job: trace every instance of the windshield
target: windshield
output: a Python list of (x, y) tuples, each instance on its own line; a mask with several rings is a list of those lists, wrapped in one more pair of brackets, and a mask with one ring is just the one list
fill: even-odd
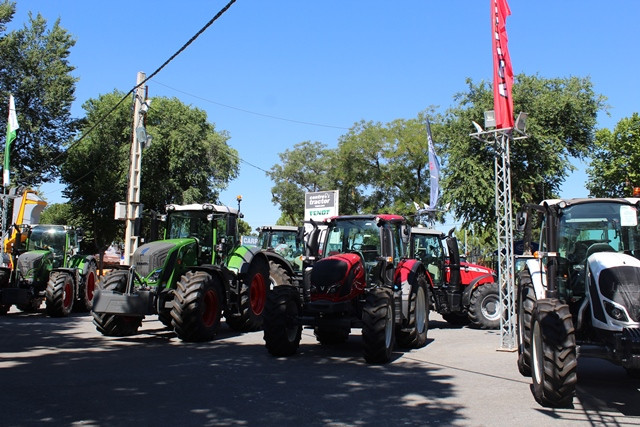
[(50, 250), (60, 255), (64, 253), (66, 241), (66, 233), (63, 228), (51, 227), (34, 227), (31, 231), (27, 250)]
[(570, 206), (562, 211), (558, 228), (558, 249), (561, 257), (567, 258), (571, 262), (582, 262), (591, 254), (595, 252), (606, 251), (624, 252), (640, 258), (640, 232), (638, 228), (638, 211), (634, 206), (611, 202), (595, 202)]
[(212, 232), (213, 222), (208, 219), (208, 212), (204, 211), (176, 211), (168, 215), (167, 233), (166, 238), (171, 239), (193, 237), (203, 242), (210, 242), (213, 234)]
[(370, 257), (374, 259), (380, 252), (380, 233), (379, 228), (373, 219), (359, 219), (357, 220), (348, 220), (336, 221), (331, 225), (327, 234), (327, 242), (324, 246), (324, 256), (328, 256), (339, 253), (345, 253), (351, 251), (356, 251), (361, 253), (367, 262)]

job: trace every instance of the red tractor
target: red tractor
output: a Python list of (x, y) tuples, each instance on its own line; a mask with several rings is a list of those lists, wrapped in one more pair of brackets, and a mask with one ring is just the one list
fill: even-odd
[(499, 329), (502, 312), (496, 273), (492, 269), (460, 260), (457, 240), (450, 232), (448, 237), (436, 230), (414, 226), (411, 230), (410, 257), (420, 260), (427, 270), (433, 306), (438, 313), (449, 323), (459, 325), (470, 323), (474, 326), (485, 329)]
[(314, 262), (305, 268), (302, 284), (277, 286), (268, 292), (264, 316), (264, 340), (269, 353), (277, 357), (294, 355), (299, 347), (303, 325), (313, 328), (317, 340), (322, 344), (346, 342), (352, 328), (361, 328), (365, 360), (369, 363), (385, 363), (389, 361), (396, 341), (401, 347), (416, 348), (426, 346), (429, 308), (429, 296), (425, 267), (417, 260), (408, 258), (409, 229), (404, 218), (397, 215), (355, 215), (334, 217), (323, 223), (323, 229), (316, 228), (309, 236), (307, 259)]

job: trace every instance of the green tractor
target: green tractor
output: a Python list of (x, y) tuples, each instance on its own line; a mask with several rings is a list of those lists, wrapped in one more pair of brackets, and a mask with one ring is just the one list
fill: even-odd
[[(32, 312), (37, 310), (43, 301), (46, 301), (46, 313), (53, 317), (67, 316), (74, 309), (78, 311), (88, 311), (91, 307), (97, 280), (97, 264), (94, 256), (80, 254), (79, 244), (82, 239), (82, 231), (74, 227), (59, 225), (33, 225), (19, 230), (13, 253), (13, 264), (15, 268), (3, 267), (0, 276), (0, 314), (6, 313), (13, 304), (23, 311)], [(22, 238), (25, 233), (27, 237), (23, 243)]]
[(165, 239), (144, 244), (135, 251), (132, 264), (112, 271), (106, 275), (95, 297), (92, 313), (97, 330), (106, 336), (128, 336), (136, 333), (146, 315), (156, 314), (164, 325), (173, 329), (181, 340), (190, 342), (207, 341), (215, 337), (223, 315), (231, 329), (246, 332), (262, 328), (262, 316), (269, 284), (269, 260), (259, 248), (239, 245), (237, 222), (240, 212), (230, 207), (206, 204), (167, 205)]

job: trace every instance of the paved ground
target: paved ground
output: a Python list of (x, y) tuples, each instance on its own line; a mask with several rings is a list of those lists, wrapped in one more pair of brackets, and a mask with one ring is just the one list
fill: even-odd
[(269, 356), (264, 346), (261, 332), (239, 335), (224, 327), (216, 341), (198, 344), (182, 343), (153, 317), (145, 321), (139, 335), (127, 338), (106, 338), (96, 331), (89, 316), (76, 314), (64, 319), (47, 318), (44, 313), (26, 314), (13, 311), (0, 318), (0, 426), (56, 425), (134, 426), (159, 425), (327, 426), (410, 425), (499, 426), (640, 425), (640, 383), (631, 381), (622, 369), (604, 361), (584, 359), (579, 362), (579, 381), (573, 409), (552, 410), (538, 406), (529, 392), (529, 379), (518, 374), (515, 353), (497, 351), (500, 341), (499, 332), (450, 327), (437, 315), (431, 315), (428, 345), (424, 349), (396, 353), (392, 363), (382, 366), (367, 365), (361, 356), (359, 331), (355, 331), (346, 344), (338, 346), (319, 346), (310, 330), (305, 330), (299, 354), (291, 358), (277, 359)]

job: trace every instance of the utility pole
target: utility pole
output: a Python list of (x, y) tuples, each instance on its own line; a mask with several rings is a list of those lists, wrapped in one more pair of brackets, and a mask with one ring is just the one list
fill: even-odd
[(145, 80), (146, 76), (144, 72), (137, 72), (137, 87), (135, 94), (133, 120), (133, 131), (130, 155), (129, 178), (127, 200), (126, 231), (124, 245), (124, 262), (128, 265), (132, 265), (132, 257), (139, 244), (139, 236), (135, 235), (136, 220), (140, 218), (142, 209), (140, 202), (141, 172), (142, 145), (137, 131), (143, 124), (146, 111), (143, 111), (142, 107), (146, 97), (145, 87), (140, 84)]

